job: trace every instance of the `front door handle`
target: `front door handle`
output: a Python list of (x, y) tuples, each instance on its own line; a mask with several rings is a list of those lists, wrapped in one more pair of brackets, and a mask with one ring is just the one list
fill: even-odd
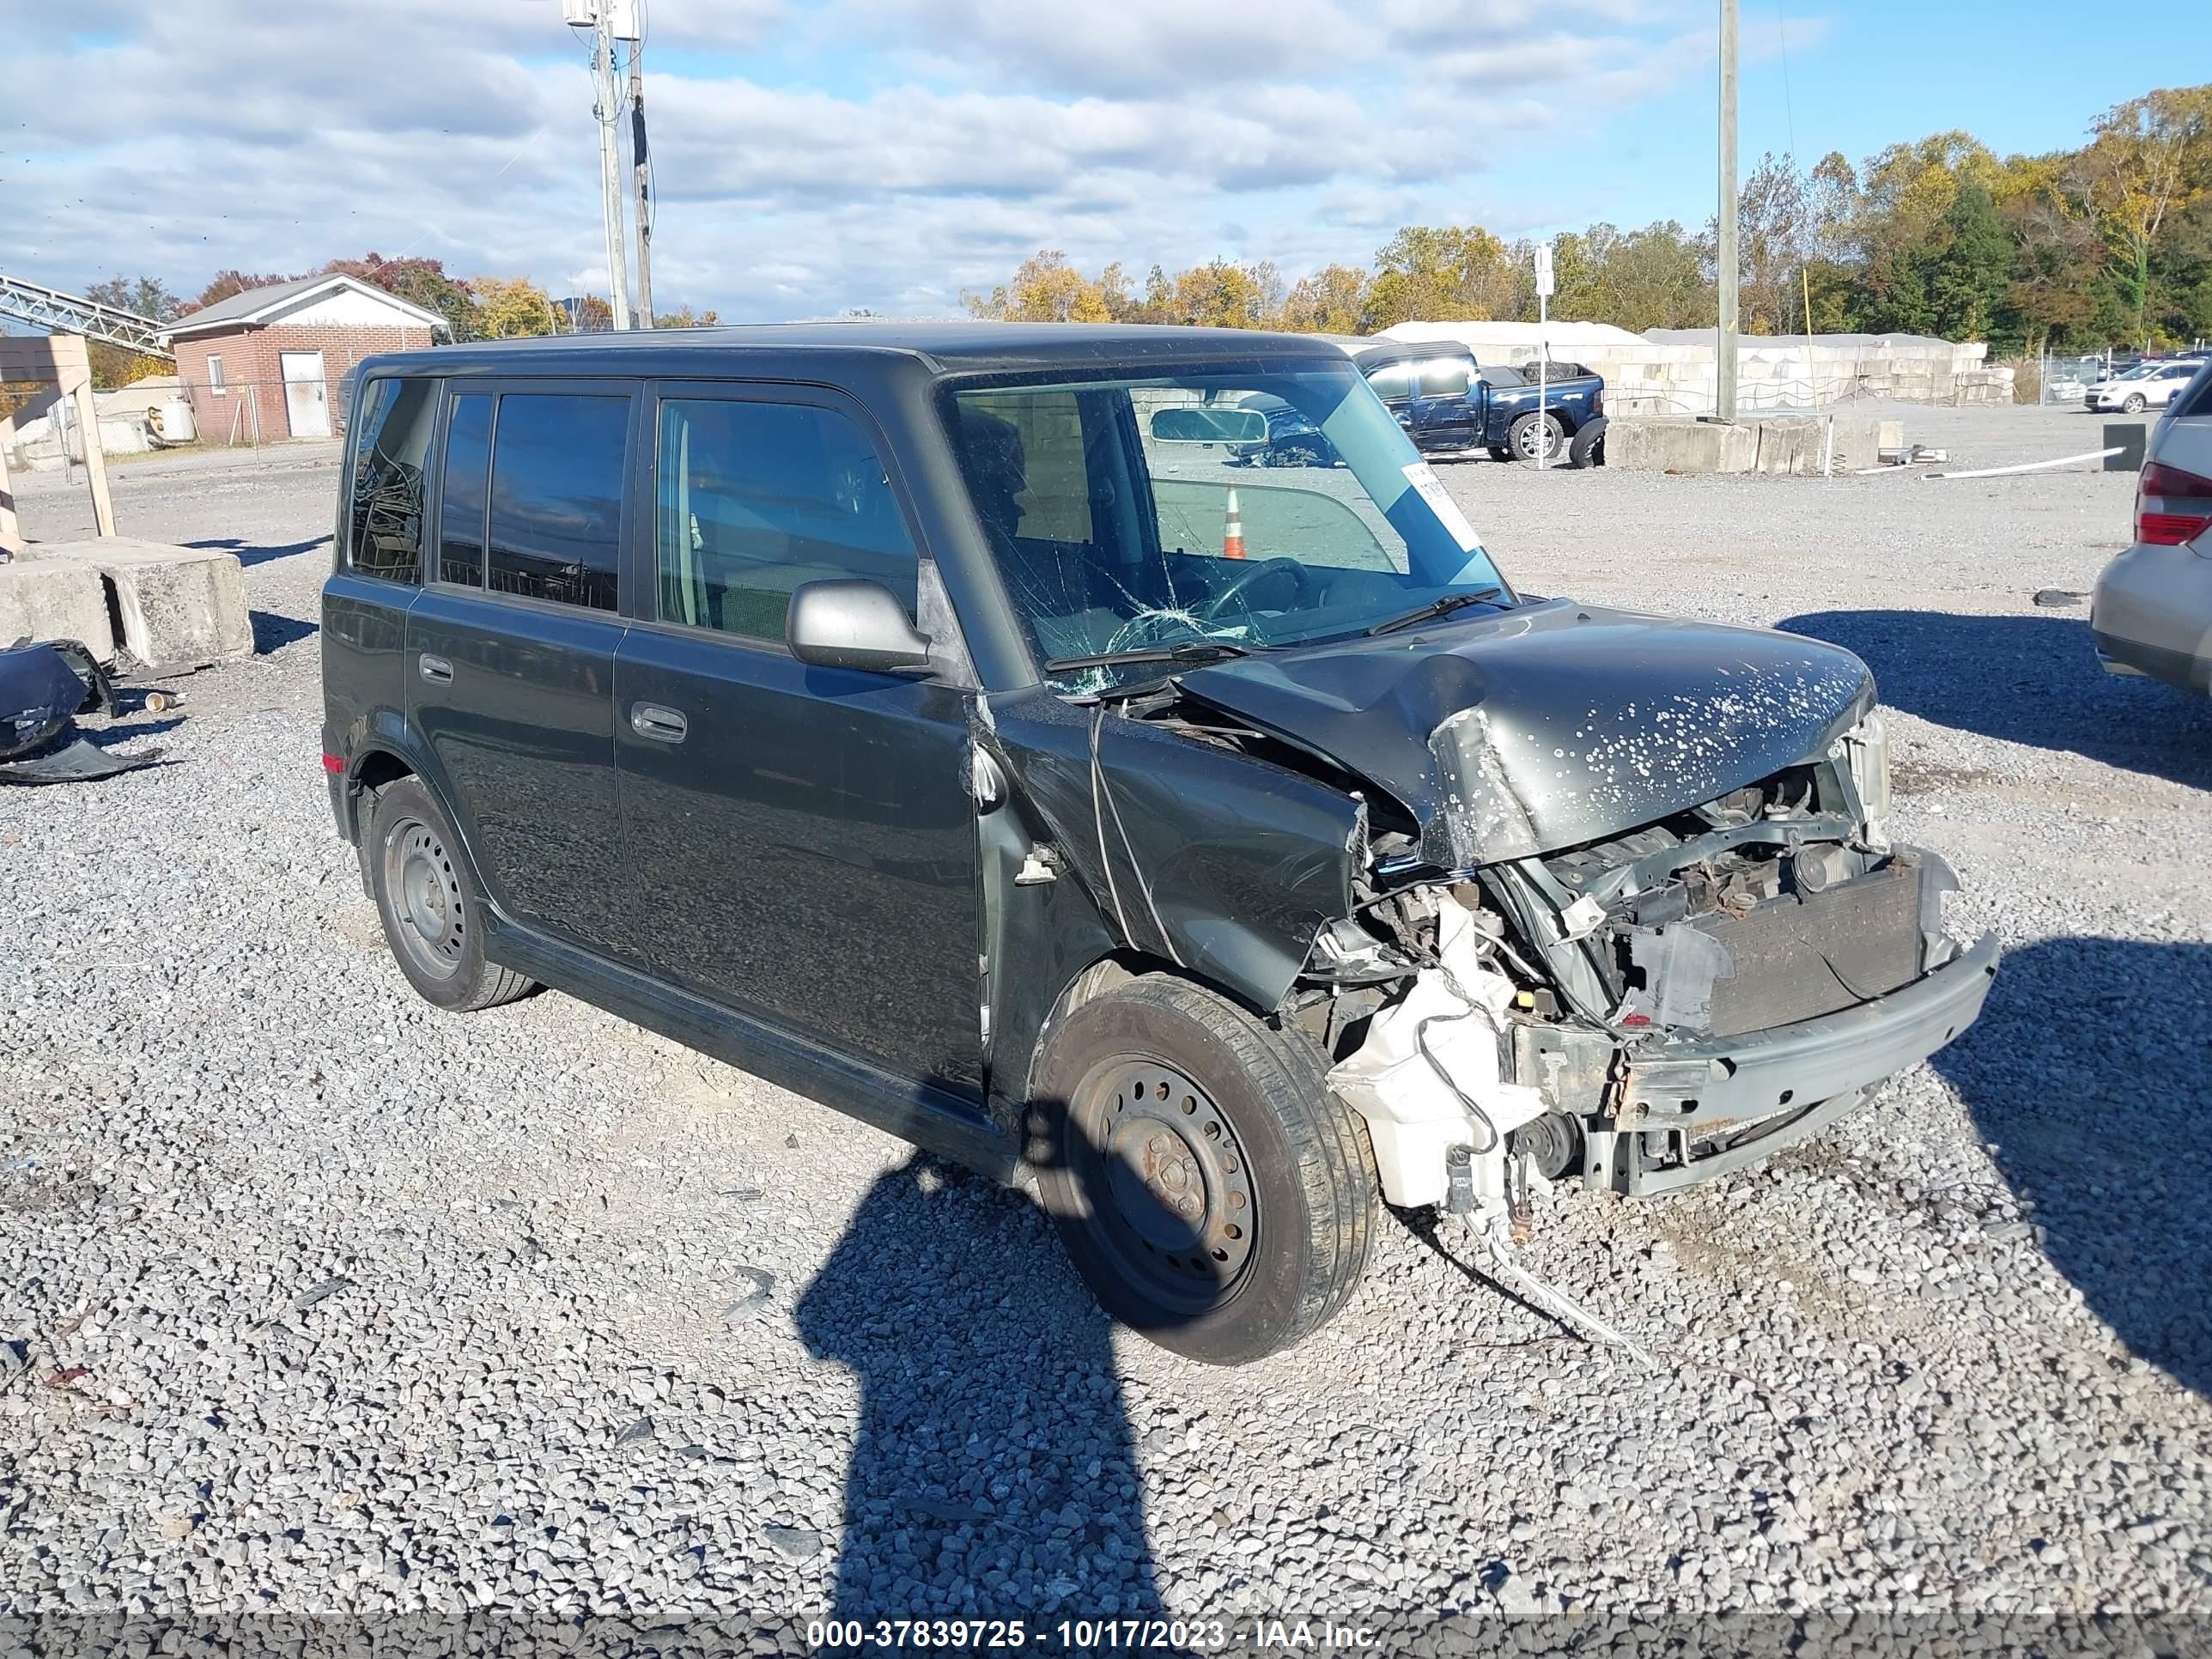
[(419, 672), (425, 681), (440, 684), (448, 684), (453, 681), (453, 670), (452, 663), (445, 658), (429, 653), (422, 653), (418, 659)]
[(632, 705), (630, 721), (634, 732), (641, 738), (672, 744), (684, 742), (688, 729), (686, 717), (679, 711), (659, 705), (641, 702)]

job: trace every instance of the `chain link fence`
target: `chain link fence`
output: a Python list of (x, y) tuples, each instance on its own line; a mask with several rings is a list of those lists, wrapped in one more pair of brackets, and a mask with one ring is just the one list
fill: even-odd
[(2111, 368), (2108, 354), (2054, 355), (2045, 351), (2037, 361), (2040, 385), (2036, 400), (2040, 405), (2081, 407), (2089, 386), (2104, 378)]

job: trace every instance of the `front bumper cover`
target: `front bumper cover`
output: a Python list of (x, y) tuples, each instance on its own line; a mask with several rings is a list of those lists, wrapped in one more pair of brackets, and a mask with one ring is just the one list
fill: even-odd
[(1831, 1014), (1762, 1032), (1659, 1045), (1640, 1054), (1629, 1066), (1613, 1128), (1587, 1134), (1583, 1184), (1626, 1194), (1661, 1194), (1729, 1173), (1830, 1126), (1863, 1103), (1875, 1084), (1942, 1048), (1978, 1017), (1997, 965), (1998, 941), (1990, 934), (1942, 965), (1893, 993)]

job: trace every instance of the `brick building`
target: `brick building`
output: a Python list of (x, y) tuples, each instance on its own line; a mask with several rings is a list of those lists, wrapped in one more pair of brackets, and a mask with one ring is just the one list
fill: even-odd
[(164, 330), (204, 441), (218, 443), (331, 436), (342, 422), (341, 390), (345, 372), (364, 357), (379, 353), (429, 347), (446, 325), (443, 318), (350, 276), (330, 274), (247, 290), (187, 315)]

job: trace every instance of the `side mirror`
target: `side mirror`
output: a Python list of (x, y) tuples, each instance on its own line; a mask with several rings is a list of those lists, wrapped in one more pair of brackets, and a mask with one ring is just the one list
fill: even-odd
[(1260, 410), (1214, 405), (1178, 405), (1158, 409), (1149, 422), (1150, 435), (1156, 443), (1204, 444), (1265, 442), (1267, 435), (1267, 419)]
[(795, 659), (818, 666), (889, 673), (911, 672), (930, 665), (929, 641), (917, 630), (899, 600), (882, 584), (860, 578), (815, 580), (799, 586), (793, 593), (787, 618), (787, 642)]

